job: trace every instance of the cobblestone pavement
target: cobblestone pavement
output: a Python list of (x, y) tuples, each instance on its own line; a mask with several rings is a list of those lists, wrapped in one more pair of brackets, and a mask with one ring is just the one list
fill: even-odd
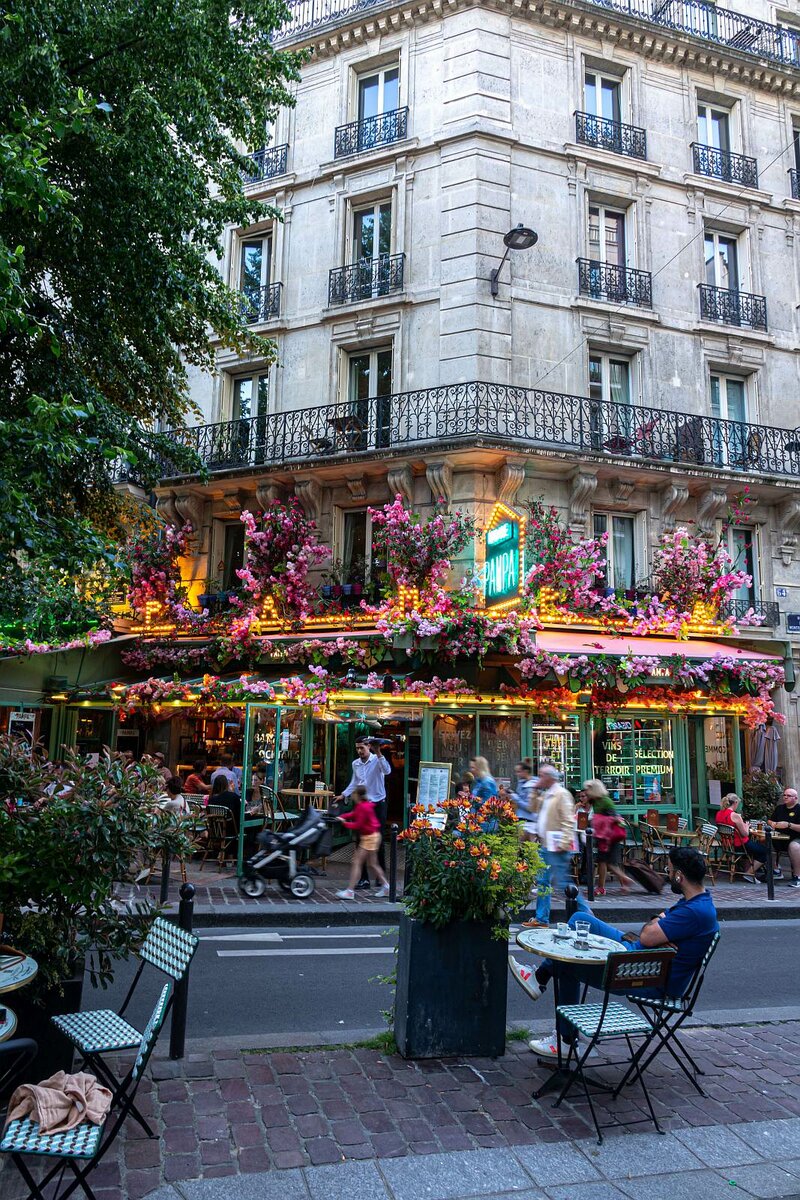
[[(163, 1184), (342, 1163), (473, 1151), (504, 1150), (558, 1145), (594, 1137), (587, 1103), (576, 1093), (557, 1110), (550, 1095), (536, 1102), (530, 1096), (546, 1075), (524, 1043), (513, 1041), (503, 1059), (410, 1061), (369, 1048), (260, 1053), (217, 1048), (170, 1063), (163, 1041), (140, 1093), (142, 1111), (154, 1122), (158, 1137), (151, 1140), (130, 1120), (114, 1150), (93, 1179), (98, 1200), (138, 1200)], [(776, 1025), (689, 1029), (684, 1034), (688, 1047), (706, 1073), (704, 1098), (693, 1091), (665, 1055), (650, 1068), (651, 1095), (663, 1127), (690, 1144), (703, 1138), (699, 1128), (792, 1120), (793, 1154), (784, 1156), (800, 1162), (800, 1158), (800, 1021)], [(626, 1121), (645, 1115), (639, 1090), (629, 1088), (619, 1099), (606, 1105), (605, 1112)], [(646, 1124), (633, 1127), (648, 1133), (654, 1156), (646, 1161), (647, 1172), (681, 1171), (677, 1160), (663, 1161), (663, 1140)], [(15, 1181), (4, 1169), (0, 1182), (2, 1200), (17, 1200)], [(630, 1132), (609, 1130), (605, 1153)], [(586, 1200), (606, 1200), (617, 1192), (585, 1192)], [(800, 1181), (794, 1192), (754, 1191), (761, 1196), (800, 1195)], [(692, 1192), (695, 1200), (711, 1200), (717, 1191)], [(648, 1192), (679, 1200), (687, 1191)], [(562, 1193), (571, 1200), (579, 1200), (577, 1191)], [(250, 1195), (251, 1191), (228, 1191), (226, 1195)], [(473, 1192), (441, 1193), (456, 1197)], [(530, 1183), (529, 1196), (539, 1195)], [(371, 1195), (354, 1193), (352, 1200)]]

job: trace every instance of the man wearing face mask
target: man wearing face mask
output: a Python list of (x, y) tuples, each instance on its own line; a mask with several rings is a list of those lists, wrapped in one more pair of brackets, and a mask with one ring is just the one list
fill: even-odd
[[(644, 925), (638, 935), (627, 934), (595, 917), (582, 897), (578, 896), (578, 909), (568, 922), (572, 928), (578, 919), (590, 923), (590, 932), (618, 942), (627, 950), (659, 948), (670, 945), (676, 949), (666, 990), (667, 996), (680, 997), (686, 992), (695, 971), (719, 928), (717, 916), (710, 892), (703, 885), (706, 869), (704, 858), (693, 848), (673, 847), (669, 853), (668, 875), (672, 892), (681, 897), (673, 906)], [(539, 998), (553, 974), (552, 964), (546, 959), (535, 972), (510, 957), (511, 972), (532, 1000)], [(590, 970), (584, 979), (581, 971), (560, 976), (560, 1004), (578, 1004), (581, 982), (601, 987), (602, 970), (599, 974)], [(542, 1057), (557, 1057), (556, 1033), (552, 1037), (529, 1042), (530, 1049)], [(648, 989), (638, 994), (656, 997), (663, 993), (655, 989)]]

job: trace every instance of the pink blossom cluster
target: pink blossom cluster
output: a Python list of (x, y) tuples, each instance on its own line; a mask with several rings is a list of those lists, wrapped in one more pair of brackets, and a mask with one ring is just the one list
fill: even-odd
[(364, 666), (370, 657), (367, 647), (348, 637), (339, 636), (334, 639), (306, 639), (282, 645), (276, 649), (277, 654), (286, 661), (303, 663), (312, 662), (319, 665), (326, 663), (330, 658), (337, 654), (353, 666)]
[(427, 593), (442, 585), (446, 579), (452, 560), (467, 544), (476, 531), (473, 518), (458, 511), (451, 513), (444, 511), (444, 501), (439, 499), (434, 515), (424, 522), (406, 509), (402, 496), (398, 494), (393, 502), (380, 509), (369, 508), (373, 531), (373, 546), (377, 556), (385, 559), (389, 576), (394, 584), (415, 587)]
[(109, 641), (112, 637), (112, 631), (105, 629), (91, 631), (81, 636), (62, 643), (33, 642), (29, 637), (19, 642), (0, 642), (0, 653), (22, 654), (35, 655), (49, 653), (59, 653), (79, 648), (96, 646)]
[(713, 545), (704, 535), (691, 533), (682, 526), (663, 534), (653, 560), (653, 573), (654, 589), (662, 599), (676, 608), (690, 611), (696, 599), (714, 599), (723, 604), (731, 600), (739, 589), (752, 586), (752, 578), (743, 570), (734, 570), (733, 561), (721, 538)]
[(293, 497), (286, 505), (274, 501), (261, 515), (260, 522), (247, 510), (242, 512), (241, 519), (245, 527), (245, 566), (236, 572), (244, 588), (255, 602), (268, 596), (272, 597), (280, 614), (294, 623), (301, 623), (312, 613), (313, 595), (307, 581), (310, 569), (327, 558), (331, 552), (319, 542), (315, 523), (306, 517), (298, 501)]
[(128, 591), (128, 601), (135, 614), (143, 619), (149, 603), (154, 603), (170, 608), (179, 597), (181, 581), (178, 559), (186, 555), (193, 527), (188, 523), (180, 528), (167, 524), (156, 528), (146, 534), (128, 542), (125, 551), (125, 556), (130, 568), (130, 583)]

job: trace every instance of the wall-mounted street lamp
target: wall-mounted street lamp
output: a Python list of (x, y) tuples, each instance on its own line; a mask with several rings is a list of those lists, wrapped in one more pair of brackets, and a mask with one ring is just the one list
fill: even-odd
[(510, 251), (525, 250), (530, 248), (538, 242), (538, 233), (520, 223), (509, 231), (503, 238), (506, 249), (498, 267), (491, 272), (490, 279), (491, 293), (493, 297), (497, 297), (499, 293), (499, 275)]

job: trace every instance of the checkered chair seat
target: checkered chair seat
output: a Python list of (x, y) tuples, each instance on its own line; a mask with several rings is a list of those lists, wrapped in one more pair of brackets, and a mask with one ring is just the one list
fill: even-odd
[(104, 1127), (85, 1122), (68, 1131), (57, 1133), (42, 1133), (38, 1123), (27, 1117), (14, 1119), (5, 1130), (0, 1147), (0, 1152), (53, 1157), (64, 1159), (92, 1159), (97, 1153)]
[(597, 1034), (601, 1037), (646, 1035), (652, 1033), (652, 1024), (643, 1016), (618, 1002), (609, 1002), (604, 1013), (602, 1004), (560, 1006), (557, 1011), (559, 1016), (585, 1038), (590, 1039)]
[(112, 1010), (91, 1010), (83, 1012), (54, 1016), (53, 1022), (76, 1048), (84, 1054), (98, 1054), (135, 1048), (139, 1046), (142, 1033)]
[(655, 1008), (662, 1012), (679, 1013), (686, 1011), (687, 1001), (684, 997), (677, 997), (645, 998), (638, 996), (634, 992), (628, 998), (643, 1006), (647, 1006)]

